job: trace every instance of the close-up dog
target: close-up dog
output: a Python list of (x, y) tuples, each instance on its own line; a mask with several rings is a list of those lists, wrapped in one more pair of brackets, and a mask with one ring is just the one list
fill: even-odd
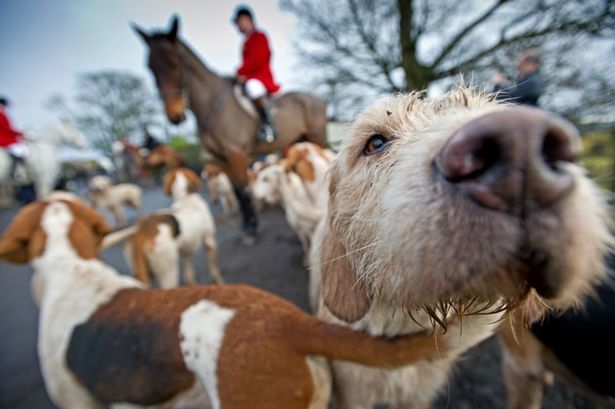
[[(520, 311), (525, 324), (537, 319), (549, 308), (563, 310), (580, 303), (604, 277), (602, 261), (610, 241), (605, 198), (575, 162), (580, 150), (580, 138), (572, 124), (541, 110), (510, 106), (464, 86), (432, 101), (417, 93), (383, 99), (358, 117), (331, 168), (329, 208), (324, 232), (319, 235), (320, 260), (312, 268), (322, 275), (320, 317), (377, 335), (399, 335), (447, 325), (449, 321), (460, 317), (464, 330), (483, 335), (460, 341), (458, 351), (470, 348), (496, 331), (498, 326), (512, 325), (505, 311)], [(456, 357), (450, 356), (393, 370), (370, 369), (360, 365), (337, 361), (333, 363), (335, 391), (340, 408), (370, 408), (379, 403), (394, 408), (427, 408), (443, 388)]]

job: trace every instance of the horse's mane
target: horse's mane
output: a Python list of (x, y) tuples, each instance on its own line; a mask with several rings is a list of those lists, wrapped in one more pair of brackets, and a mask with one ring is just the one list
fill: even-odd
[[(231, 77), (221, 75), (206, 64), (205, 65), (204, 59), (199, 55), (189, 46), (187, 42), (182, 39), (178, 37), (176, 41), (178, 47), (179, 47), (184, 51), (195, 61), (199, 68), (210, 72), (221, 79), (230, 84), (233, 84), (233, 78)], [(150, 40), (159, 41), (171, 41), (168, 36), (168, 33), (159, 31), (156, 31), (149, 35)]]

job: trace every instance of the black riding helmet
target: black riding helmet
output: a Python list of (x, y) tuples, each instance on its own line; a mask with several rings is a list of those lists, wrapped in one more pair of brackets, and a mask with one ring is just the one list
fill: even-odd
[(242, 16), (247, 16), (252, 20), (254, 20), (253, 14), (251, 9), (249, 6), (245, 5), (240, 5), (235, 8), (235, 9), (232, 20), (233, 23), (237, 23), (238, 19)]

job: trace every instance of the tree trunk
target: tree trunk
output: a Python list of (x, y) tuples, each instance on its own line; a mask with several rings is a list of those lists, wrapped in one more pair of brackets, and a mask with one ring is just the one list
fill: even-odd
[(418, 90), (422, 90), (426, 88), (429, 83), (435, 79), (434, 71), (428, 67), (423, 65), (417, 60), (416, 49), (416, 40), (413, 36), (412, 29), (413, 11), (412, 0), (398, 0), (399, 22), (399, 35), (401, 55), (401, 65), (404, 71), (405, 77), (405, 91)]

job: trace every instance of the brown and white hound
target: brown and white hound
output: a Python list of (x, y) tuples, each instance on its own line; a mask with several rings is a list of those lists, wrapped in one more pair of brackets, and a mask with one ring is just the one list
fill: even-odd
[(116, 232), (106, 238), (102, 247), (107, 247), (127, 238), (125, 249), (126, 258), (133, 270), (135, 277), (149, 286), (155, 277), (161, 288), (171, 288), (179, 285), (179, 262), (181, 258), (185, 281), (189, 284), (196, 284), (195, 274), (190, 257), (204, 245), (210, 274), (216, 283), (221, 285), (224, 281), (220, 272), (217, 260), (216, 225), (208, 205), (198, 192), (201, 182), (197, 174), (188, 168), (177, 168), (166, 173), (163, 183), (165, 193), (173, 198), (173, 203), (170, 209), (166, 209), (140, 219), (135, 226)]

